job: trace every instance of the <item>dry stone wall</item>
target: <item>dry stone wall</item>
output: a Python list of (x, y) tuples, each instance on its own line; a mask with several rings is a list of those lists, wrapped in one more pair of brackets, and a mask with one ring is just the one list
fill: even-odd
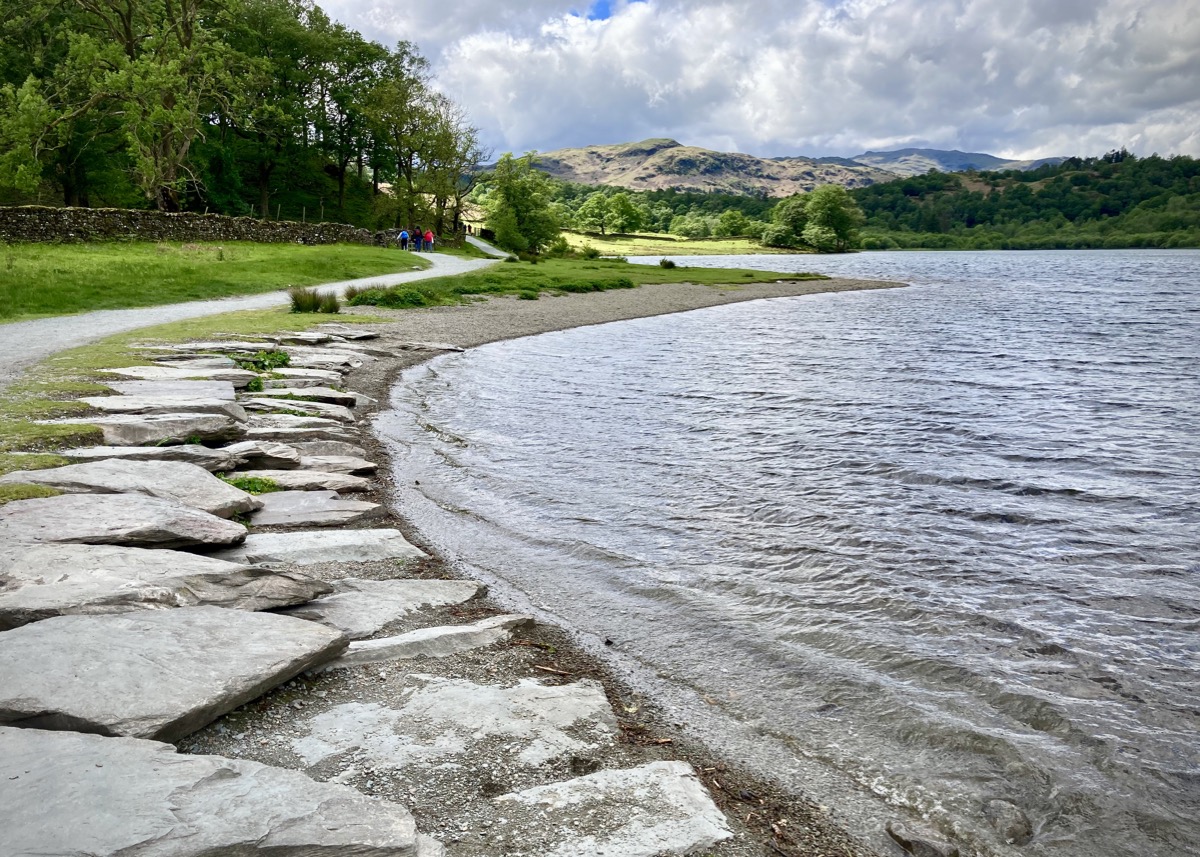
[(170, 213), (148, 210), (75, 208), (59, 208), (36, 206), (0, 207), (0, 241), (21, 242), (73, 242), (127, 240), (163, 241), (253, 241), (267, 243), (297, 243), (314, 245), (344, 243), (372, 245), (385, 243), (385, 234), (343, 224), (261, 220), (252, 218), (192, 213)]

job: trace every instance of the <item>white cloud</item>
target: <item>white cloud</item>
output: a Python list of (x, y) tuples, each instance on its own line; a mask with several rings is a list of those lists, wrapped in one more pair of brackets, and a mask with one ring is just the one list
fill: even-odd
[(440, 86), (463, 104), (495, 149), (519, 151), (670, 136), (687, 143), (765, 154), (854, 154), (866, 149), (918, 145), (1016, 155), (1097, 154), (1123, 144), (1135, 151), (1200, 155), (1200, 22), (1191, 0), (656, 0), (614, 3), (608, 20), (587, 20), (588, 1), (533, 0), (513, 9), (467, 0), (452, 9), (424, 4), (385, 6), (370, 0), (336, 0), (325, 8), (331, 15), (381, 41), (413, 40), (434, 63)]

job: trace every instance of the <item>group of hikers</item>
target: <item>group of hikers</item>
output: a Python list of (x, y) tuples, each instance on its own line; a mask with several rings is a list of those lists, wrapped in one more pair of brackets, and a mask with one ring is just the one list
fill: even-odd
[(411, 244), (411, 249), (418, 252), (423, 251), (432, 251), (434, 247), (434, 233), (430, 230), (426, 230), (423, 234), (419, 228), (414, 228), (413, 230), (403, 229), (398, 233), (398, 241), (401, 250), (409, 250)]

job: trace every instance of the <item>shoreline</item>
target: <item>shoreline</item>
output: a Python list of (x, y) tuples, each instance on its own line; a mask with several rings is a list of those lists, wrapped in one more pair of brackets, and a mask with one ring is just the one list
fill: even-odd
[[(806, 791), (760, 772), (761, 766), (696, 734), (686, 735), (652, 690), (630, 686), (628, 674), (602, 652), (584, 645), (576, 630), (564, 625), (545, 625), (540, 618), (538, 626), (560, 651), (552, 665), (566, 668), (574, 677), (587, 676), (603, 684), (618, 712), (634, 710), (636, 715), (619, 717), (626, 739), (646, 747), (669, 747), (668, 756), (692, 763), (720, 807), (740, 829), (739, 846), (714, 850), (717, 855), (781, 854), (800, 857), (836, 854), (846, 857), (878, 857), (890, 844), (882, 817), (873, 830), (858, 829), (836, 809), (818, 804)], [(390, 320), (379, 328), (388, 334), (467, 349), (495, 342), (586, 326), (684, 312), (752, 300), (907, 287), (897, 282), (833, 278), (815, 281), (794, 281), (726, 287), (700, 286), (688, 283), (641, 286), (636, 289), (540, 298), (537, 302), (493, 297), (472, 305), (396, 311), (370, 309)], [(422, 532), (393, 508), (397, 498), (390, 450), (371, 428), (362, 438), (371, 458), (379, 462), (379, 496), (372, 498), (388, 507), (392, 522), (413, 543), (432, 555), (430, 565), (443, 577), (463, 577), (462, 571), (439, 554)], [(390, 397), (403, 372), (446, 351), (405, 352), (354, 371), (347, 382), (379, 401), (376, 413), (389, 408)], [(510, 610), (513, 606), (486, 598), (486, 603), (498, 610)]]

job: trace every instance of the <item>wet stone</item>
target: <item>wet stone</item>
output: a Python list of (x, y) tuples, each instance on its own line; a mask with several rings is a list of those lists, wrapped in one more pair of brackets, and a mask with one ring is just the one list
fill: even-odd
[(219, 442), (239, 439), (243, 431), (243, 423), (225, 414), (113, 414), (91, 417), (46, 421), (41, 424), (67, 424), (92, 425), (100, 428), (106, 445), (119, 446), (135, 446), (165, 443), (185, 443), (193, 440)]
[(426, 628), (392, 637), (354, 641), (344, 655), (329, 664), (329, 668), (341, 668), (363, 664), (407, 660), (423, 657), (441, 658), (490, 645), (509, 638), (514, 629), (533, 623), (531, 616), (507, 614), (486, 618), (470, 624)]
[[(392, 529), (326, 530), (275, 533), (252, 533), (241, 545), (216, 552), (213, 556), (232, 561), (258, 563), (279, 563), (301, 566), (331, 562), (363, 562), (393, 559), (404, 560), (426, 558), (426, 554), (407, 541), (399, 531)], [(350, 579), (339, 583), (351, 588)]]
[(284, 614), (324, 624), (344, 632), (352, 641), (368, 637), (396, 620), (425, 607), (461, 604), (477, 596), (482, 586), (472, 581), (436, 580), (397, 580), (377, 581), (348, 578), (333, 583), (334, 593), (310, 602), (282, 610)]
[(252, 515), (251, 524), (256, 527), (271, 526), (325, 526), (350, 525), (381, 517), (387, 512), (381, 505), (362, 501), (342, 500), (334, 490), (317, 491), (282, 491), (259, 495), (264, 507)]

